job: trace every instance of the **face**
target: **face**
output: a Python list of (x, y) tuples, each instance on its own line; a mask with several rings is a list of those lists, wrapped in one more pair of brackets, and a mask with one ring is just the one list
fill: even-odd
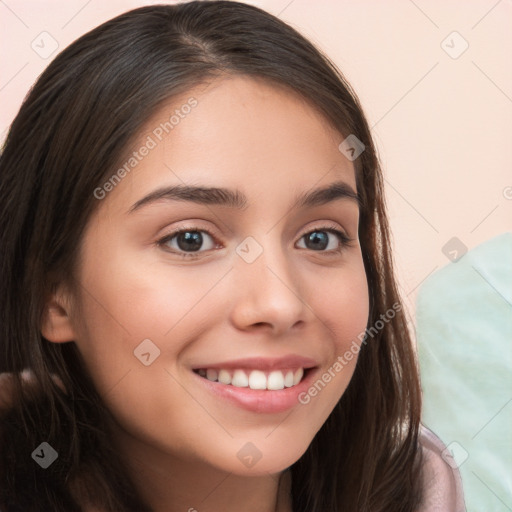
[[(94, 192), (99, 203), (83, 237), (79, 272), (81, 316), (71, 314), (75, 340), (98, 390), (112, 412), (121, 432), (149, 453), (161, 454), (194, 464), (205, 464), (237, 475), (253, 475), (281, 471), (296, 461), (304, 452), (344, 392), (352, 376), (357, 358), (358, 336), (365, 330), (368, 317), (368, 288), (358, 236), (359, 206), (349, 191), (357, 193), (353, 164), (337, 149), (343, 139), (314, 108), (289, 91), (256, 79), (230, 76), (198, 87), (166, 104), (146, 125), (114, 176)], [(311, 193), (337, 183), (337, 189), (329, 198)], [(176, 190), (176, 186), (226, 189), (230, 192)], [(342, 356), (349, 351), (354, 355), (350, 360)]]

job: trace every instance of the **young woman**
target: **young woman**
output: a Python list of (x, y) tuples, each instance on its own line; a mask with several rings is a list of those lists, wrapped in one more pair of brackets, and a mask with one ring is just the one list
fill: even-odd
[(1, 276), (0, 511), (288, 512), (464, 510), (458, 474), (441, 456), (442, 442), (421, 427), (421, 392), (415, 356), (394, 278), (380, 167), (369, 129), (356, 95), (332, 63), (291, 27), (260, 9), (235, 2), (211, 1), (139, 8), (108, 21), (77, 40), (55, 58), (31, 90), (10, 129), (0, 162)]

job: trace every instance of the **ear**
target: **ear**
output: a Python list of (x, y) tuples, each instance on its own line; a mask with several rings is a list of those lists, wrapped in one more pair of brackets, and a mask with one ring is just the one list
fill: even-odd
[(41, 325), (41, 334), (48, 340), (52, 342), (59, 343), (74, 341), (76, 337), (71, 318), (71, 311), (70, 302), (59, 287), (56, 292), (52, 293), (46, 302)]

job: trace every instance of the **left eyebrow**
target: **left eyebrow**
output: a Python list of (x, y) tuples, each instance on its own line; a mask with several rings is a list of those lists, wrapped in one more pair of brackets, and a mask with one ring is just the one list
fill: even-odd
[(341, 181), (337, 181), (325, 187), (306, 192), (297, 197), (292, 205), (292, 209), (306, 208), (324, 205), (330, 202), (340, 199), (347, 199), (355, 201), (360, 208), (362, 205), (361, 197), (346, 183)]
[[(139, 200), (126, 213), (131, 213), (151, 203), (161, 200), (172, 201), (172, 200), (193, 202), (198, 204), (217, 205), (242, 210), (248, 206), (248, 200), (244, 193), (237, 189), (233, 190), (225, 188), (215, 187), (183, 185), (178, 185), (157, 189)], [(354, 201), (361, 207), (361, 198), (346, 182), (338, 181), (325, 187), (302, 193), (292, 203), (291, 209), (296, 209), (312, 207), (323, 205), (339, 199), (348, 199)]]

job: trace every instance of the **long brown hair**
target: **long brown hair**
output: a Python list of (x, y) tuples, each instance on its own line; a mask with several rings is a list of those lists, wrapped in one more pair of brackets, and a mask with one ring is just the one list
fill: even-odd
[[(110, 177), (136, 133), (164, 101), (216, 76), (228, 73), (258, 77), (292, 88), (319, 110), (344, 138), (352, 133), (366, 146), (354, 163), (358, 191), (361, 196), (359, 235), (370, 294), (369, 326), (384, 325), (363, 342), (355, 371), (348, 388), (304, 454), (291, 468), (293, 512), (359, 511), (413, 511), (421, 498), (419, 433), (421, 397), (417, 363), (404, 314), (397, 314), (382, 323), (382, 315), (401, 302), (395, 282), (380, 164), (365, 116), (355, 93), (335, 65), (297, 31), (262, 9), (232, 1), (197, 1), (175, 5), (150, 6), (129, 11), (88, 32), (59, 54), (35, 83), (10, 128), (0, 160), (0, 244), (2, 255), (0, 266), (0, 371), (16, 373), (30, 368), (36, 384), (27, 391), (18, 377), (14, 382), (15, 404), (3, 417), (0, 432), (0, 510), (79, 511), (86, 502), (112, 512), (150, 510), (140, 498), (107, 438), (108, 411), (97, 393), (74, 343), (56, 344), (43, 339), (40, 328), (45, 300), (60, 280), (73, 286), (82, 233), (97, 203), (93, 191)], [(43, 441), (60, 446), (58, 460), (44, 471), (32, 462), (30, 453)], [(51, 373), (62, 379), (66, 393), (52, 380)]]

